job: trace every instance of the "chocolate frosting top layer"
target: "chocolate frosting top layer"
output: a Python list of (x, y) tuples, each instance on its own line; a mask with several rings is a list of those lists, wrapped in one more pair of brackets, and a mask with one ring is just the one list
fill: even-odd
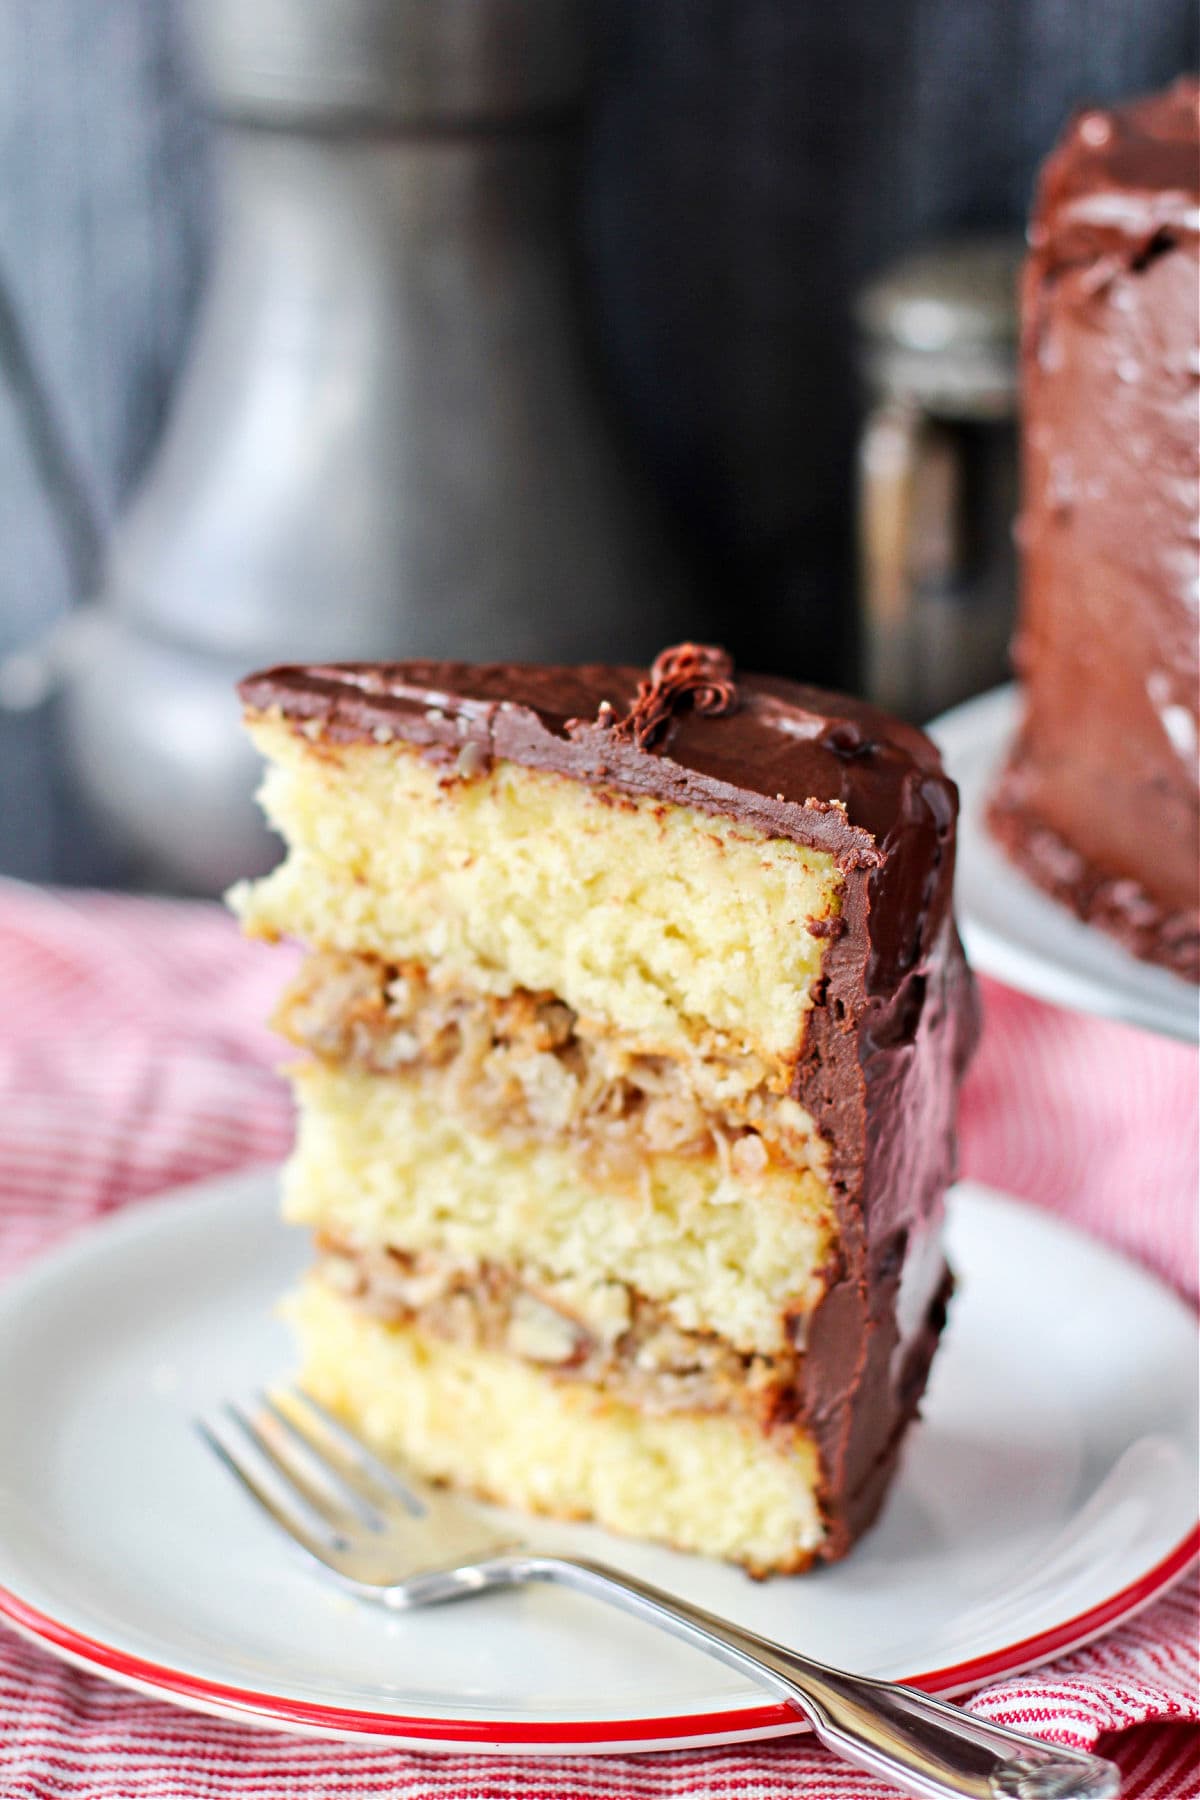
[(1093, 249), (1099, 239), (1134, 241), (1135, 248), (1144, 246), (1160, 232), (1193, 236), (1200, 232), (1200, 80), (1185, 76), (1163, 91), (1109, 110), (1090, 108), (1077, 115), (1043, 168), (1029, 240), (1036, 250), (1051, 236), (1069, 236), (1076, 234)]
[(245, 706), (257, 711), (279, 708), (292, 721), (316, 720), (331, 741), (386, 740), (389, 734), (437, 753), (475, 744), (494, 756), (745, 820), (766, 831), (831, 852), (843, 867), (879, 867), (898, 821), (914, 809), (949, 825), (956, 811), (956, 791), (942, 769), (937, 751), (924, 734), (862, 702), (769, 676), (739, 676), (730, 707), (719, 716), (699, 712), (684, 693), (648, 747), (620, 727), (634, 712), (647, 671), (626, 666), (478, 665), (424, 661), (400, 663), (281, 666), (251, 675), (238, 688)]
[[(426, 662), (281, 666), (251, 675), (238, 688), (243, 702), (254, 711), (278, 709), (293, 722), (315, 721), (331, 742), (402, 739), (448, 761), (479, 752), (622, 791), (723, 815), (833, 855), (841, 868), (877, 871), (868, 989), (887, 992), (921, 956), (949, 908), (949, 878), (958, 793), (927, 736), (864, 702), (770, 676), (738, 676), (721, 651), (687, 644), (662, 653), (651, 671), (625, 666), (555, 666)], [(639, 742), (638, 710), (672, 687), (672, 670), (681, 655), (709, 659), (660, 712), (650, 742)], [(730, 691), (718, 712), (695, 705), (695, 688), (727, 678)]]

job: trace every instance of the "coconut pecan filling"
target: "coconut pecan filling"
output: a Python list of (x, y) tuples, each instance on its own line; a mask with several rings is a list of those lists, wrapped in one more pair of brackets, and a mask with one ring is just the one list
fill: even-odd
[(508, 1144), (569, 1141), (596, 1157), (603, 1175), (627, 1174), (647, 1152), (719, 1157), (726, 1171), (749, 1181), (775, 1163), (826, 1176), (829, 1150), (802, 1106), (778, 1091), (767, 1065), (745, 1054), (690, 1058), (647, 1054), (582, 1019), (557, 998), (522, 990), (501, 998), (432, 980), (422, 967), (390, 965), (368, 956), (318, 951), (307, 958), (280, 1005), (274, 1023), (291, 1041), (322, 1058), (378, 1072), (438, 1077), (440, 1096), (479, 1131)]
[(433, 1335), (473, 1347), (500, 1350), (541, 1367), (554, 1378), (588, 1383), (648, 1413), (731, 1412), (749, 1416), (762, 1429), (789, 1424), (799, 1358), (796, 1352), (774, 1357), (741, 1353), (715, 1334), (680, 1330), (663, 1307), (616, 1281), (550, 1280), (536, 1283), (492, 1263), (463, 1264), (437, 1254), (351, 1247), (323, 1235), (317, 1239), (320, 1277), (344, 1297), (390, 1324), (416, 1324)]

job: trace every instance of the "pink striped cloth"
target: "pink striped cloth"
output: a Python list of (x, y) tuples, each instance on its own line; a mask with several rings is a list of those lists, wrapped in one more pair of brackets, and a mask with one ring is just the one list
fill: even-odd
[[(53, 893), (0, 883), (0, 1278), (104, 1213), (195, 1179), (284, 1154), (291, 1132), (288, 1097), (273, 1070), (279, 1050), (263, 1022), (283, 977), (288, 953), (244, 943), (217, 906), (111, 896)], [(660, 1756), (538, 1760), (419, 1755), (283, 1736), (175, 1710), (71, 1669), (0, 1627), (0, 1800), (204, 1800), (363, 1797), (499, 1800), (544, 1793), (560, 1800), (723, 1800), (803, 1794), (823, 1800), (872, 1800), (891, 1791), (838, 1763), (807, 1738)], [(986, 984), (987, 1030), (963, 1106), (963, 1172), (1048, 1206), (1129, 1252), (1194, 1297), (1196, 1284), (1196, 1054), (1184, 1047), (1060, 1012)], [(1123, 1765), (1126, 1796), (1162, 1800), (1199, 1796), (1196, 1586), (1194, 1577), (1098, 1644), (974, 1697), (977, 1710), (1051, 1739), (1101, 1745)]]

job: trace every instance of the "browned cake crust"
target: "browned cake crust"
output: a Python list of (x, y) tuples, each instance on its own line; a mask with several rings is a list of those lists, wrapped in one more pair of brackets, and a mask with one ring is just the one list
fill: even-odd
[(1140, 956), (1200, 980), (1197, 604), (1200, 520), (1200, 85), (1185, 79), (1166, 92), (1109, 113), (1089, 110), (1076, 119), (1042, 172), (1022, 295), (1024, 403), (1021, 620), (1014, 654), (1025, 706), (1019, 737), (990, 809), (997, 839), (1036, 882)]
[(247, 679), (239, 691), (252, 714), (278, 709), (297, 731), (315, 721), (333, 742), (405, 740), (445, 767), (475, 773), (495, 758), (753, 823), (762, 831), (831, 852), (846, 875), (843, 908), (833, 927), (820, 990), (790, 1076), (790, 1091), (832, 1147), (831, 1184), (838, 1216), (838, 1254), (799, 1353), (790, 1406), (816, 1442), (822, 1463), (823, 1559), (841, 1557), (879, 1509), (906, 1425), (916, 1411), (944, 1319), (951, 1282), (939, 1247), (943, 1197), (954, 1170), (956, 1091), (976, 1034), (976, 1000), (951, 913), (957, 795), (927, 737), (865, 705), (776, 679), (730, 676), (726, 660), (686, 645), (646, 671), (620, 667), (556, 668), (419, 663), (273, 669)]

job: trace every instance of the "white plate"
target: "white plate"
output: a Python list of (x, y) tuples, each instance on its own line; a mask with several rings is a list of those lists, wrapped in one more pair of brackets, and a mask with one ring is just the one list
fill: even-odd
[(1011, 684), (978, 697), (948, 712), (927, 727), (961, 793), (956, 890), (959, 923), (968, 956), (977, 969), (1036, 997), (1194, 1043), (1200, 1036), (1200, 989), (1169, 971), (1133, 957), (1110, 934), (1087, 924), (1024, 877), (994, 842), (986, 828), (984, 810), (995, 777), (1005, 759), (1016, 726), (1019, 696)]
[[(36, 1264), (0, 1293), (0, 1616), (74, 1661), (186, 1705), (328, 1735), (367, 1735), (426, 1748), (526, 1751), (645, 1749), (782, 1734), (800, 1728), (788, 1708), (709, 1659), (610, 1610), (562, 1592), (525, 1590), (423, 1613), (390, 1616), (337, 1594), (254, 1510), (192, 1431), (193, 1415), (288, 1369), (290, 1345), (271, 1308), (309, 1254), (303, 1240), (276, 1222), (274, 1171), (208, 1185), (125, 1213)], [(1148, 1276), (1046, 1216), (964, 1184), (953, 1200), (951, 1242), (961, 1285), (925, 1408), (882, 1521), (846, 1562), (807, 1577), (755, 1584), (733, 1568), (606, 1537), (590, 1527), (538, 1528), (538, 1538), (607, 1558), (783, 1641), (844, 1666), (952, 1692), (1027, 1665), (1095, 1635), (1157, 1594), (1195, 1554), (1195, 1327), (1188, 1309)]]

